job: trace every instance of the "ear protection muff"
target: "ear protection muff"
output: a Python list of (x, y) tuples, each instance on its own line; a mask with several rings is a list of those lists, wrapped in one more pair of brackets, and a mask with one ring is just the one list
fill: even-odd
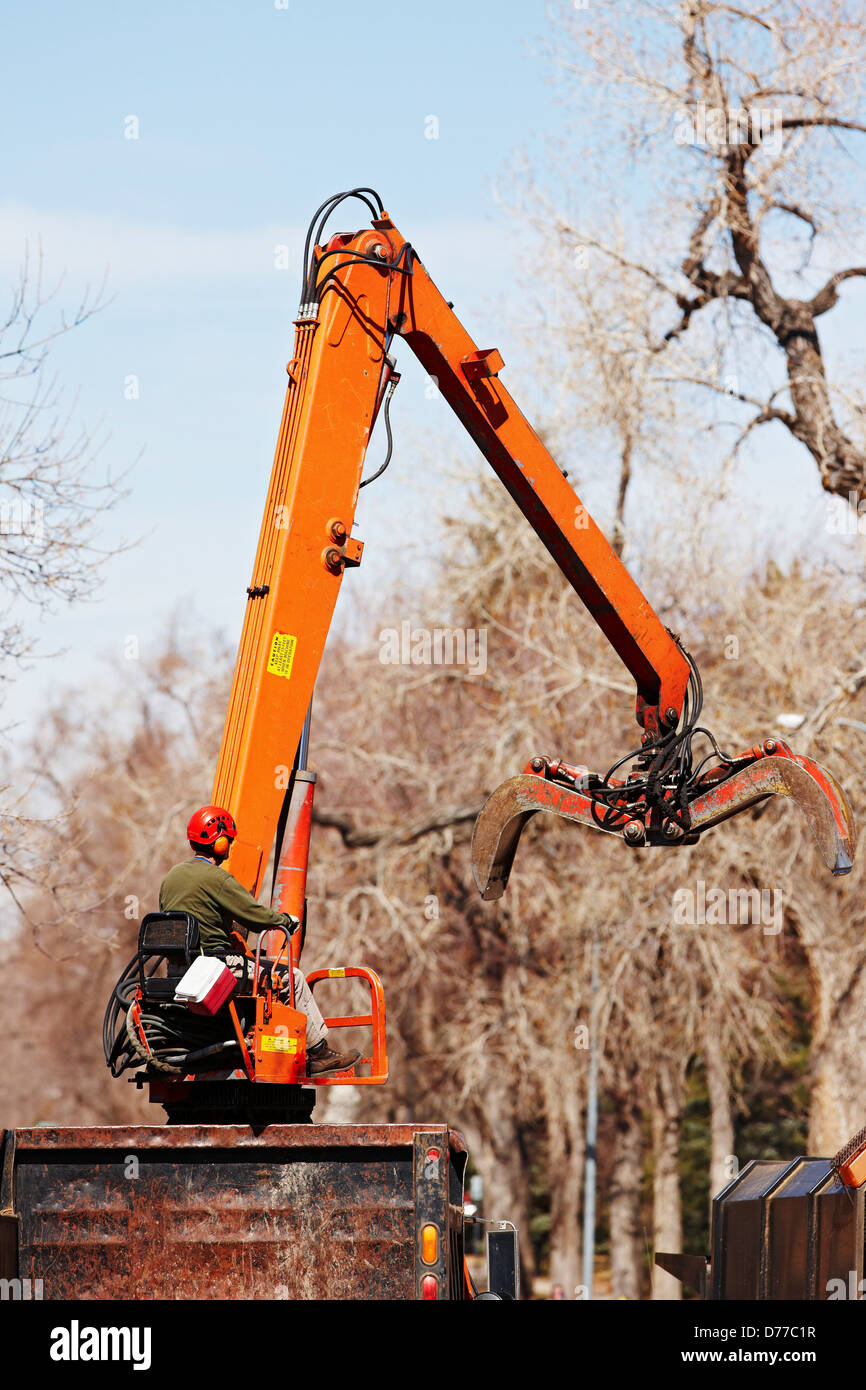
[(195, 851), (213, 854), (218, 858), (224, 858), (230, 851), (232, 843), (237, 833), (235, 823), (230, 813), (221, 807), (209, 805), (201, 808), (193, 814), (187, 827), (187, 837), (191, 846)]

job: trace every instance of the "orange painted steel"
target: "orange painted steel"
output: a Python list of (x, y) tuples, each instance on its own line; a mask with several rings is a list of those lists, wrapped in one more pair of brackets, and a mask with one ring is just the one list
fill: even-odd
[(284, 1004), (267, 989), (264, 995), (259, 994), (256, 999), (256, 1018), (254, 1034), (255, 1080), (285, 1084), (299, 1084), (305, 1070), (306, 1050), (306, 1014)]
[(360, 978), (365, 980), (370, 988), (371, 1000), (370, 1014), (362, 1015), (326, 1017), (324, 1021), (328, 1028), (369, 1026), (372, 1030), (372, 1046), (370, 1055), (361, 1057), (355, 1065), (370, 1064), (370, 1074), (366, 1076), (354, 1076), (354, 1069), (321, 1077), (304, 1078), (305, 1083), (310, 1082), (319, 1085), (369, 1085), (384, 1084), (388, 1078), (388, 1066), (386, 1044), (385, 998), (381, 981), (376, 973), (369, 968), (357, 966), (311, 972), (306, 978), (311, 990), (322, 980), (342, 978)]
[[(306, 885), (316, 774), (298, 770), (295, 774), (287, 807), (281, 850), (276, 866), (271, 905), (274, 910), (291, 914), (303, 922), (306, 906)], [(299, 966), (302, 932), (296, 931), (290, 939), (291, 963)], [(265, 933), (265, 953), (277, 955), (276, 938), (272, 942), (270, 933)]]
[[(688, 662), (497, 377), (503, 363), (496, 349), (479, 349), (385, 213), (368, 231), (331, 240), (324, 252), (318, 247), (318, 317), (299, 318), (286, 398), (212, 795), (213, 803), (230, 807), (239, 829), (226, 867), (250, 890), (259, 892), (345, 568), (360, 562), (362, 545), (351, 536), (367, 446), (387, 377), (386, 354), (393, 335), (405, 338), (636, 680), (638, 720), (652, 736), (678, 721), (689, 680)], [(381, 265), (351, 259), (357, 253), (384, 258)]]
[(847, 1162), (840, 1167), (839, 1174), (841, 1180), (846, 1187), (857, 1188), (866, 1183), (866, 1144), (862, 1149)]
[(248, 1079), (252, 1082), (255, 1078), (255, 1071), (240, 1023), (234, 1001), (229, 999), (227, 1007), (238, 1044), (241, 1052), (244, 1069)]

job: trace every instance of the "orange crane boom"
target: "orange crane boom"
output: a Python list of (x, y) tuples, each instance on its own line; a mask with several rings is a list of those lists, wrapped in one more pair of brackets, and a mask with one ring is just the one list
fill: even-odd
[[(703, 829), (772, 793), (798, 800), (834, 873), (848, 871), (854, 856), (854, 823), (846, 797), (827, 772), (773, 740), (720, 762), (699, 778), (689, 757), (698, 677), (692, 661), (659, 619), (498, 377), (504, 362), (496, 349), (479, 349), (431, 279), (421, 261), (370, 190), (354, 190), (322, 204), (317, 242), (329, 213), (346, 197), (361, 197), (373, 211), (372, 227), (305, 250), (305, 282), (281, 423), (211, 801), (232, 809), (239, 831), (227, 867), (245, 886), (258, 893), (272, 845), (287, 817), (298, 879), (281, 909), (297, 912), (302, 903), (312, 792), (309, 777), (294, 785), (306, 762), (299, 749), (344, 570), (360, 564), (363, 545), (351, 535), (367, 449), (380, 407), (398, 379), (389, 351), (396, 337), (404, 339), (451, 406), (636, 681), (636, 717), (643, 731), (640, 775), (619, 783), (556, 760), (535, 758), (523, 774), (494, 793), (476, 832), (476, 875), (484, 897), (497, 896), (505, 886), (521, 828), (536, 810), (549, 810), (623, 836), (630, 844), (692, 842)], [(803, 778), (771, 774), (787, 758), (805, 770), (820, 807), (799, 796)], [(693, 822), (688, 802), (700, 799), (700, 816)], [(765, 776), (756, 783), (752, 765), (762, 760)]]
[[(305, 893), (315, 781), (306, 764), (311, 700), (345, 568), (359, 565), (363, 548), (352, 531), (367, 447), (380, 409), (389, 432), (388, 405), (398, 377), (389, 349), (399, 336), (411, 347), (634, 678), (641, 744), (601, 776), (557, 758), (533, 757), (522, 773), (497, 786), (478, 814), (473, 835), (473, 871), (483, 899), (498, 898), (507, 884), (522, 830), (532, 816), (543, 811), (619, 836), (630, 846), (693, 844), (707, 829), (773, 795), (791, 799), (801, 810), (831, 871), (846, 874), (853, 865), (856, 834), (846, 794), (827, 771), (773, 738), (730, 757), (698, 723), (703, 695), (697, 666), (676, 637), (665, 628), (499, 379), (501, 355), (476, 346), (372, 190), (360, 188), (326, 201), (314, 216), (304, 253), (304, 286), (283, 414), (212, 794), (212, 804), (231, 812), (239, 828), (226, 867), (256, 895), (275, 842), (272, 907), (306, 921)], [(383, 1085), (388, 1075), (384, 994), (377, 974), (363, 965), (313, 971), (308, 986), (348, 977), (366, 984), (370, 1001), (366, 1012), (325, 1018), (327, 1027), (371, 1030), (370, 1052), (334, 1074), (307, 1076), (306, 1016), (294, 1007), (294, 974), (283, 967), (299, 963), (304, 933), (279, 926), (260, 934), (248, 971), (238, 983), (226, 963), (207, 987), (233, 987), (216, 1038), (186, 1035), (177, 1018), (177, 984), (198, 968), (199, 924), (187, 912), (147, 913), (140, 926), (138, 951), (112, 992), (102, 1033), (107, 1063), (115, 1076), (141, 1065), (135, 1077), (178, 1123), (208, 1123), (232, 1113), (261, 1124), (310, 1117), (312, 1085)], [(372, 212), (372, 228), (320, 241), (327, 217), (348, 197), (360, 197)], [(694, 765), (692, 741), (707, 737), (713, 750)], [(212, 1010), (190, 985), (192, 1005)]]

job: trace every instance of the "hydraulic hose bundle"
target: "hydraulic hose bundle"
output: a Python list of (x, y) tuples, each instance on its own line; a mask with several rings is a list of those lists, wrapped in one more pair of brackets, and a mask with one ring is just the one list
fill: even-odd
[[(190, 1013), (184, 1006), (172, 1004), (142, 1005), (137, 1020), (132, 1018), (132, 1008), (141, 984), (138, 953), (127, 964), (112, 991), (103, 1022), (103, 1044), (106, 1063), (115, 1077), (132, 1068), (147, 1065), (155, 1070), (172, 1074), (183, 1074), (200, 1066), (221, 1066), (223, 1056), (237, 1050), (236, 1039), (226, 1037), (224, 1021)], [(158, 968), (161, 958), (146, 958), (145, 976), (151, 977)], [(147, 1046), (142, 1041), (136, 1023), (140, 1024)]]

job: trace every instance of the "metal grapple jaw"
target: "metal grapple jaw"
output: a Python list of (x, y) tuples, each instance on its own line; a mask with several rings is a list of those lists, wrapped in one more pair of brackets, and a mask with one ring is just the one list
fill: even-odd
[(540, 757), (532, 760), (523, 774), (503, 782), (486, 801), (476, 821), (473, 837), (473, 872), (483, 899), (493, 900), (504, 894), (522, 830), (536, 812), (548, 812), (622, 838), (631, 846), (694, 844), (706, 830), (773, 796), (786, 797), (800, 807), (825, 862), (834, 875), (844, 875), (852, 870), (856, 845), (856, 831), (852, 809), (844, 791), (829, 772), (813, 760), (796, 754), (786, 743), (771, 739), (715, 766), (691, 782), (686, 801), (675, 780), (653, 789), (648, 799), (646, 778), (632, 777), (622, 782), (598, 778), (587, 769)]

